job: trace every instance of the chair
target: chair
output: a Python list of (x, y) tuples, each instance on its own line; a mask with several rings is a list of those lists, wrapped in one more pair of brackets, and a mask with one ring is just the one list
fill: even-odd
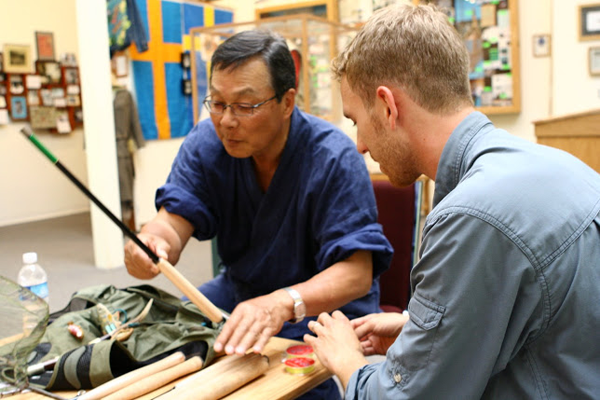
[(380, 308), (387, 312), (401, 312), (407, 308), (410, 297), (410, 272), (418, 257), (418, 235), (423, 186), (423, 182), (418, 181), (404, 188), (394, 187), (388, 180), (374, 180), (373, 185), (378, 211), (378, 222), (382, 225), (384, 233), (394, 249), (394, 253), (389, 269), (380, 276)]

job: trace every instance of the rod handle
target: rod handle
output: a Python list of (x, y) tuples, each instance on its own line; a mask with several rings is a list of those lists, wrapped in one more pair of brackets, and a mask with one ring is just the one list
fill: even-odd
[(174, 267), (166, 260), (161, 258), (157, 264), (156, 264), (160, 271), (185, 295), (190, 299), (190, 301), (214, 323), (221, 323), (224, 317), (222, 311), (213, 304)]

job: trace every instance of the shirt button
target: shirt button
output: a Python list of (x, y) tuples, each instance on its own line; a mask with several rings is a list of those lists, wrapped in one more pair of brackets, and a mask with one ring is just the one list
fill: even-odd
[(402, 375), (398, 373), (394, 375), (394, 379), (396, 383), (400, 383), (402, 380)]

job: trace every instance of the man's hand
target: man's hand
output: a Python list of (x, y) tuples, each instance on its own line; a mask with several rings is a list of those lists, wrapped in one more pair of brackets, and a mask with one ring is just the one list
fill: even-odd
[(256, 353), (260, 353), (269, 339), (280, 331), (285, 321), (290, 320), (293, 315), (293, 301), (287, 292), (280, 289), (270, 294), (248, 300), (237, 305), (222, 329), (214, 344), (214, 349), (217, 353), (223, 350), (228, 354), (244, 355), (250, 347)]
[(321, 363), (329, 370), (338, 376), (344, 387), (346, 388), (352, 373), (364, 365), (368, 364), (362, 353), (361, 345), (348, 318), (341, 311), (334, 311), (331, 316), (325, 313), (320, 314), (317, 321), (310, 321), (308, 327), (318, 336), (315, 337), (308, 334), (304, 335), (304, 341), (313, 347)]
[[(182, 250), (194, 231), (194, 228), (191, 223), (182, 217), (175, 214), (171, 214), (162, 207), (153, 220), (143, 226), (138, 238), (145, 244), (159, 257), (168, 261), (173, 265), (177, 263)], [(125, 264), (130, 275), (140, 279), (150, 279), (156, 276), (159, 272), (158, 268), (143, 250), (136, 245), (133, 241), (129, 241), (125, 246)]]
[(378, 313), (372, 314), (352, 320), (350, 323), (354, 330), (357, 337), (360, 338), (360, 342), (364, 356), (376, 354), (385, 355), (390, 346), (392, 345), (401, 331), (404, 325), (409, 319), (408, 315), (404, 315), (399, 313)]
[[(124, 261), (129, 274), (139, 279), (151, 279), (158, 275), (159, 271), (158, 267), (154, 264), (147, 254), (136, 244), (131, 240), (127, 242), (124, 249), (125, 253)], [(138, 238), (145, 244), (159, 257), (168, 260), (168, 253), (170, 249), (170, 244), (160, 237), (155, 235), (144, 233), (139, 233)]]

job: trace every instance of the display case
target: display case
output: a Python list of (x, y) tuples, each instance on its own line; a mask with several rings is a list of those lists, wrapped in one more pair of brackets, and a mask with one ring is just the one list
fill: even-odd
[(211, 56), (218, 45), (228, 38), (239, 32), (255, 28), (270, 30), (276, 32), (286, 39), (297, 66), (297, 93), (296, 102), (297, 106), (307, 112), (337, 124), (343, 119), (341, 99), (338, 82), (332, 77), (330, 66), (331, 61), (356, 34), (358, 29), (307, 14), (267, 18), (245, 23), (222, 24), (209, 27), (191, 29), (192, 45), (192, 83), (194, 114), (194, 120), (204, 119), (208, 114), (201, 104), (207, 95)]
[(463, 38), (470, 55), (470, 77), (471, 89), (474, 103), (478, 110), (486, 114), (497, 114), (516, 113), (520, 112), (520, 74), (519, 63), (518, 0), (413, 0), (413, 3), (432, 3), (447, 13), (449, 19)]

